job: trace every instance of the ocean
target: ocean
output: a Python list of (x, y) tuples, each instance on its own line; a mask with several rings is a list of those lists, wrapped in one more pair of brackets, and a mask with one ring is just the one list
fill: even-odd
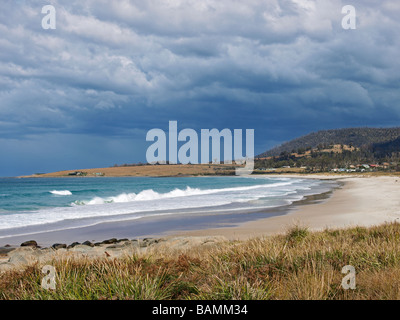
[(87, 227), (108, 222), (140, 220), (153, 217), (163, 217), (164, 221), (171, 215), (192, 216), (198, 217), (202, 215), (221, 216), (229, 212), (246, 213), (285, 206), (302, 199), (307, 196), (327, 192), (334, 186), (334, 182), (310, 179), (290, 178), (270, 178), (261, 176), (251, 177), (213, 177), (123, 177), (119, 178), (107, 177), (87, 178), (83, 177), (59, 178), (0, 178), (0, 238), (12, 236)]

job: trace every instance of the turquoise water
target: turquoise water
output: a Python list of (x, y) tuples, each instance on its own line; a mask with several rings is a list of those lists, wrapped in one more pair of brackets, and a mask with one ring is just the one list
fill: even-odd
[(250, 177), (204, 177), (164, 178), (136, 177), (116, 178), (36, 178), (28, 179), (0, 178), (0, 229), (3, 235), (7, 234), (7, 230), (35, 226), (46, 226), (50, 228), (52, 224), (58, 224), (58, 228), (73, 222), (75, 226), (84, 226), (112, 219), (138, 219), (154, 215), (166, 215), (179, 212), (207, 212), (215, 214), (220, 214), (227, 210), (244, 210), (277, 207), (289, 204), (294, 201), (302, 199), (305, 195), (319, 193), (328, 190), (329, 186), (326, 182), (315, 180), (280, 178)]

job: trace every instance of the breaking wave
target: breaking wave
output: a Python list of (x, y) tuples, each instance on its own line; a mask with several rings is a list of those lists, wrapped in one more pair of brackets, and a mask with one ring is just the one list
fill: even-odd
[(213, 194), (215, 193), (235, 191), (235, 192), (263, 188), (270, 188), (280, 186), (290, 185), (290, 182), (283, 182), (267, 185), (261, 185), (241, 187), (230, 188), (216, 189), (207, 189), (203, 190), (196, 188), (187, 187), (183, 190), (177, 188), (169, 192), (165, 193), (158, 193), (152, 189), (144, 190), (137, 194), (135, 193), (123, 193), (116, 196), (108, 197), (104, 198), (100, 197), (95, 197), (90, 200), (84, 201), (86, 200), (80, 201), (78, 200), (73, 202), (72, 205), (94, 205), (110, 203), (121, 203), (137, 201), (147, 201), (171, 198), (183, 197), (201, 195)]
[(62, 191), (56, 190), (52, 190), (54, 191), (49, 191), (51, 194), (63, 196), (67, 196), (72, 195), (71, 191), (67, 190), (60, 190)]

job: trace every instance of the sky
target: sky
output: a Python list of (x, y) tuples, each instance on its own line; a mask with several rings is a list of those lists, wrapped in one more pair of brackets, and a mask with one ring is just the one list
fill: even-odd
[[(290, 140), (317, 130), (350, 127), (394, 127), (400, 125), (400, 2), (396, 0), (245, 0), (79, 0), (1, 0), (0, 9), (0, 177), (61, 170), (111, 166), (115, 164), (146, 162), (146, 150), (152, 143), (145, 140), (147, 132), (153, 128), (168, 129), (169, 121), (178, 121), (178, 131), (190, 127), (198, 132), (202, 129), (255, 129), (255, 154)], [(348, 15), (341, 10), (346, 4), (355, 7), (356, 29), (344, 29), (342, 23)], [(48, 23), (48, 11), (41, 12), (45, 5), (52, 5), (55, 10), (55, 29), (43, 28), (43, 20)]]

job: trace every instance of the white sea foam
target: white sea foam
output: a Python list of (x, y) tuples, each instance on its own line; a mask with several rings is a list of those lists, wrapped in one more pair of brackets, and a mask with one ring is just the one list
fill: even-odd
[(183, 197), (212, 194), (228, 192), (242, 192), (259, 189), (269, 189), (286, 186), (293, 184), (290, 182), (279, 182), (281, 183), (276, 183), (264, 185), (249, 186), (218, 189), (207, 189), (203, 190), (196, 188), (192, 188), (188, 187), (184, 190), (180, 189), (175, 189), (169, 192), (165, 193), (159, 193), (151, 189), (144, 190), (137, 194), (133, 193), (123, 193), (116, 196), (109, 197), (103, 198), (99, 197), (95, 197), (90, 200), (84, 201), (76, 201), (71, 204), (74, 205), (93, 205), (111, 203), (121, 203), (137, 201), (147, 201), (170, 198)]
[(67, 196), (72, 195), (72, 192), (68, 190), (52, 190), (54, 191), (49, 191), (51, 194), (63, 196)]

